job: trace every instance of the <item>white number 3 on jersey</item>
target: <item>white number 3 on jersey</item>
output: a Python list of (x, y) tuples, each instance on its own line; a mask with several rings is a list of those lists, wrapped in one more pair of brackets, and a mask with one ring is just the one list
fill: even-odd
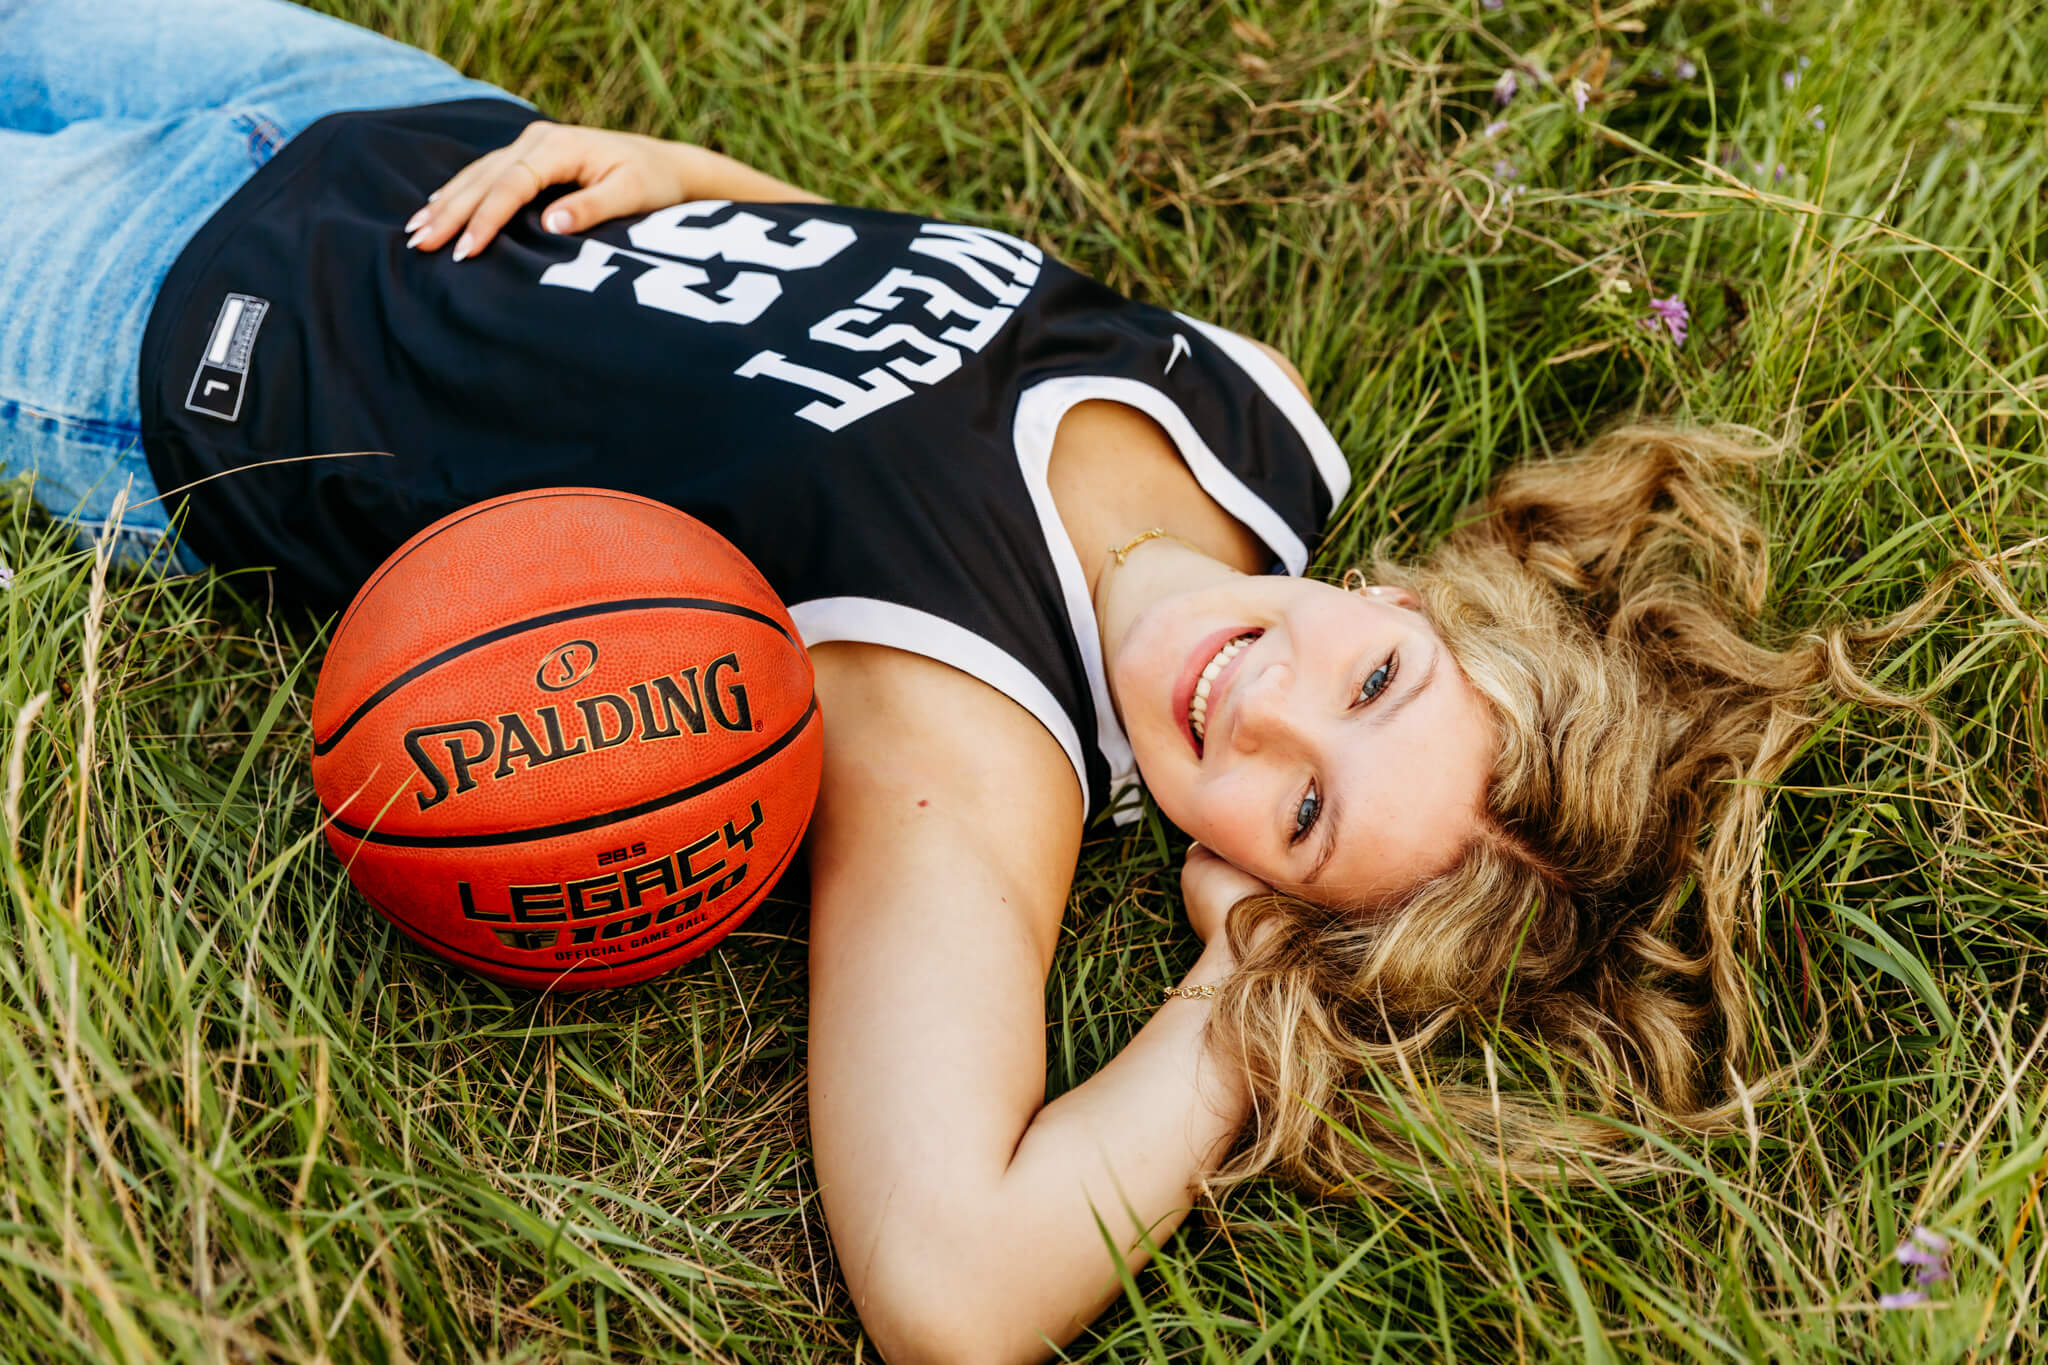
[[(650, 267), (633, 280), (634, 298), (643, 305), (703, 322), (744, 325), (755, 321), (782, 295), (782, 284), (776, 273), (814, 268), (832, 259), (857, 239), (853, 230), (843, 224), (808, 218), (789, 229), (790, 243), (771, 239), (772, 221), (741, 210), (710, 226), (691, 223), (731, 207), (729, 201), (696, 201), (664, 208), (629, 227), (627, 237), (637, 250), (616, 247), (594, 239), (584, 238), (575, 259), (548, 267), (539, 283), (591, 292), (621, 268), (613, 261), (622, 256)], [(709, 274), (689, 261), (714, 261), (768, 267), (768, 271), (740, 270), (721, 289), (711, 291)]]

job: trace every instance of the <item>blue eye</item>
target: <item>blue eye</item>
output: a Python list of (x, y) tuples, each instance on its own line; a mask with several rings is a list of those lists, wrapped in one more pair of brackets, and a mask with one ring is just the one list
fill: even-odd
[(1294, 828), (1289, 839), (1290, 846), (1299, 843), (1313, 828), (1320, 815), (1323, 800), (1312, 785), (1303, 795), (1296, 808)]
[(1361, 703), (1372, 702), (1390, 686), (1398, 667), (1397, 657), (1391, 655), (1366, 678), (1361, 688), (1359, 698)]

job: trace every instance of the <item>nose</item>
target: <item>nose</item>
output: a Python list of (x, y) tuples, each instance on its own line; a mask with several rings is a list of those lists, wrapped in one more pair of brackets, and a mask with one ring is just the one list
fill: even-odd
[(1244, 752), (1252, 752), (1275, 745), (1293, 742), (1298, 736), (1298, 719), (1291, 706), (1293, 673), (1283, 661), (1272, 661), (1239, 682), (1232, 746)]

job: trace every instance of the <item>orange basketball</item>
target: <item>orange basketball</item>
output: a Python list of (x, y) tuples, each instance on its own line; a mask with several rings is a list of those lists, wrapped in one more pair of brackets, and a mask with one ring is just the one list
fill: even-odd
[(368, 901), (414, 942), (496, 981), (550, 989), (614, 986), (643, 980), (706, 951), (746, 917), (789, 865), (810, 819), (820, 779), (822, 739), (810, 663), (785, 608), (750, 561), (695, 518), (653, 500), (599, 489), (555, 488), (490, 499), (444, 518), (399, 547), (359, 592), (338, 627), (318, 681), (313, 708), (313, 774), (331, 845)]

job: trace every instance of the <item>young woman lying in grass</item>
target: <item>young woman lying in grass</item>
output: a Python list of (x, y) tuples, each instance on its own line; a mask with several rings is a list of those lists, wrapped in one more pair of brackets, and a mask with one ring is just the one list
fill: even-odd
[[(102, 6), (48, 0), (0, 8), (0, 223), (15, 246), (0, 263), (0, 462), (34, 472), (50, 510), (184, 568), (268, 569), (283, 595), (333, 608), (412, 531), (461, 505), (523, 487), (602, 484), (670, 500), (728, 535), (784, 594), (812, 652), (829, 742), (812, 838), (810, 1099), (818, 1180), (841, 1267), (868, 1331), (889, 1360), (1031, 1359), (1075, 1335), (1186, 1213), (1196, 1188), (1277, 1171), (1320, 1191), (1357, 1178), (1385, 1116), (1361, 1076), (1442, 1053), (1440, 1103), (1480, 1150), (1535, 1169), (1626, 1145), (1605, 1116), (1700, 1128), (1727, 1121), (1730, 1068), (1753, 1079), (1742, 958), (1747, 887), (1764, 794), (1832, 696), (1903, 706), (1862, 680), (1849, 632), (1817, 629), (1775, 648), (1746, 634), (1767, 585), (1767, 546), (1735, 486), (1772, 452), (1754, 435), (1636, 426), (1502, 477), (1431, 556), (1324, 583), (1300, 576), (1350, 473), (1284, 360), (1232, 332), (1120, 298), (1005, 234), (830, 204), (703, 149), (552, 123), (420, 53), (269, 0)], [(1202, 955), (1131, 1044), (1089, 1081), (1046, 1104), (1044, 988), (1084, 831), (1130, 807), (1138, 780), (1167, 818), (1194, 838), (1181, 884)], [(1460, 1070), (1477, 1024), (1540, 1043), (1561, 1066), (1577, 1118)]]

